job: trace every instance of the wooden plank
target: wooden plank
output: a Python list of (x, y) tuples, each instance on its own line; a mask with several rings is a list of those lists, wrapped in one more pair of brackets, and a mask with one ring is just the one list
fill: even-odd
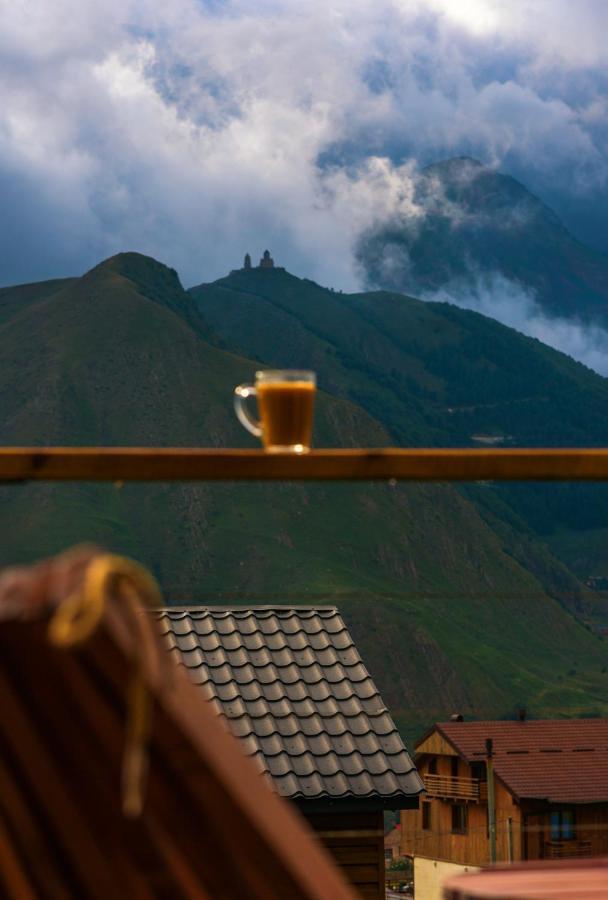
[[(16, 672), (20, 670), (19, 685), (20, 698), (34, 720), (39, 731), (45, 735), (45, 752), (61, 771), (71, 773), (65, 788), (76, 798), (81, 809), (94, 810), (96, 825), (96, 841), (106, 866), (129, 897), (135, 900), (152, 900), (154, 894), (148, 889), (146, 876), (133, 864), (131, 841), (134, 831), (122, 815), (120, 803), (120, 772), (124, 726), (122, 711), (117, 709), (114, 716), (119, 734), (114, 761), (103, 752), (98, 718), (100, 699), (98, 695), (90, 697), (86, 707), (74, 704), (73, 694), (83, 686), (84, 668), (75, 663), (70, 681), (61, 676), (66, 658), (73, 662), (73, 655), (57, 648), (48, 648), (46, 630), (39, 622), (30, 625), (30, 636), (28, 665), (24, 665), (18, 649), (15, 645), (3, 647), (3, 658)], [(54, 679), (48, 676), (49, 660), (54, 671)], [(62, 687), (58, 702), (57, 684)], [(196, 900), (205, 900), (200, 892)]]
[(178, 481), (221, 480), (375, 480), (464, 481), (494, 480), (593, 481), (608, 480), (608, 448), (580, 449), (401, 449), (397, 448), (316, 450), (304, 455), (267, 453), (261, 450), (177, 448), (52, 448), (42, 447), (24, 448), (0, 447), (0, 481), (17, 482), (32, 480), (66, 481)]
[(48, 837), (41, 823), (37, 821), (34, 812), (19, 788), (16, 773), (5, 763), (5, 759), (0, 754), (0, 816), (5, 818), (19, 835), (23, 845), (27, 847), (28, 856), (33, 870), (31, 874), (37, 880), (38, 890), (44, 884), (45, 896), (49, 900), (70, 900), (71, 893), (62, 876), (48, 844)]
[(359, 864), (377, 864), (377, 849), (375, 845), (353, 845), (351, 844), (344, 846), (330, 842), (326, 844), (332, 855), (341, 866), (345, 866)]
[(80, 877), (82, 886), (90, 898), (105, 898), (116, 896), (117, 886), (109, 871), (105, 860), (88, 828), (85, 820), (66, 789), (61, 773), (47, 756), (40, 738), (22, 707), (17, 694), (0, 671), (0, 704), (7, 727), (3, 729), (3, 737), (11, 747), (12, 752), (27, 761), (27, 774), (37, 801), (47, 809), (57, 833), (65, 846), (70, 848), (72, 859)]
[(23, 865), (2, 819), (0, 817), (0, 880), (4, 885), (5, 890), (1, 894), (8, 900), (36, 900), (36, 893), (30, 881), (29, 875)]
[(351, 882), (356, 885), (365, 885), (377, 887), (378, 877), (378, 867), (373, 865), (348, 865), (341, 867), (343, 872)]
[(340, 837), (348, 836), (351, 831), (357, 836), (366, 837), (371, 836), (366, 832), (372, 832), (374, 836), (384, 836), (383, 823), (378, 818), (378, 811), (374, 810), (341, 812), (337, 810), (330, 812), (310, 812), (303, 806), (299, 809), (317, 833), (327, 836), (329, 832), (336, 832)]
[(331, 840), (335, 839), (352, 843), (353, 840), (359, 840), (368, 844), (370, 838), (384, 837), (384, 829), (338, 829), (336, 830), (318, 830), (316, 834), (324, 840)]

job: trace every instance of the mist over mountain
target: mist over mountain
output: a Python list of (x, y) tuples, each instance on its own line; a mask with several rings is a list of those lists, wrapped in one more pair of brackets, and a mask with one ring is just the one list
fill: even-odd
[(447, 160), (423, 169), (416, 181), (410, 208), (377, 223), (359, 238), (356, 253), (367, 285), (410, 293), (425, 299), (443, 300), (484, 313), (556, 347), (602, 372), (608, 371), (608, 258), (581, 243), (568, 232), (554, 212), (516, 180), (487, 167), (468, 157)]

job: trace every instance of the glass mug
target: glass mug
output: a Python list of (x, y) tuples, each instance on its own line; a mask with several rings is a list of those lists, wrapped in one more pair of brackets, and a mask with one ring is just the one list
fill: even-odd
[[(314, 372), (294, 370), (269, 370), (255, 372), (255, 385), (240, 385), (235, 389), (234, 402), (236, 415), (243, 426), (256, 437), (260, 437), (267, 451), (304, 453), (309, 451), (311, 446), (316, 377)], [(250, 415), (245, 404), (249, 396), (257, 396), (260, 420), (256, 421)]]

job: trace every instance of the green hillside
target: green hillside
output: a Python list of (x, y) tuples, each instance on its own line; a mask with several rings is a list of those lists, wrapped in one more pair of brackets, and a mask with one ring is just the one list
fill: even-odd
[[(87, 539), (139, 558), (154, 571), (171, 603), (336, 602), (345, 614), (369, 666), (406, 731), (458, 710), (473, 716), (509, 715), (522, 703), (534, 714), (608, 713), (605, 644), (563, 607), (583, 607), (592, 601), (581, 586), (514, 515), (505, 516), (499, 497), (478, 505), (450, 486), (361, 484), (175, 485), (9, 485), (0, 490), (1, 563), (26, 561)], [(375, 297), (345, 298), (279, 272), (236, 274), (216, 285), (185, 293), (174, 271), (136, 254), (120, 254), (78, 279), (0, 291), (0, 441), (4, 444), (49, 444), (253, 446), (232, 413), (232, 387), (250, 378), (259, 361), (317, 368), (321, 385), (314, 433), (317, 445), (385, 445), (397, 439), (421, 442), (432, 428), (436, 444), (450, 413), (439, 413), (448, 381), (395, 343), (394, 326), (373, 326)], [(465, 327), (433, 309), (432, 341), (456, 347)], [(401, 297), (385, 297), (422, 341), (425, 306)], [(429, 412), (423, 387), (437, 393), (436, 409)], [(566, 379), (570, 364), (557, 354)], [(382, 358), (390, 374), (380, 376)]]
[[(492, 442), (499, 446), (604, 446), (608, 444), (608, 381), (572, 359), (489, 318), (443, 303), (425, 303), (396, 293), (378, 292), (349, 295), (333, 292), (281, 270), (235, 270), (229, 277), (190, 290), (202, 315), (221, 340), (245, 354), (276, 366), (313, 366), (329, 391), (359, 404), (385, 424), (394, 443), (405, 446), (481, 446)], [(545, 540), (553, 533), (588, 532), (608, 526), (608, 485), (502, 484), (475, 491), (475, 503), (489, 515), (511, 523), (518, 534), (533, 533)], [(592, 573), (577, 569), (581, 578)]]

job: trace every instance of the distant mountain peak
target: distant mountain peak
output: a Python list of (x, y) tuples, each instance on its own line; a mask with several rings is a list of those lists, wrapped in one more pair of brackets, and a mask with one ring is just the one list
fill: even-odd
[[(516, 179), (470, 157), (460, 157), (437, 162), (421, 171), (413, 197), (419, 212), (417, 216), (397, 215), (375, 225), (361, 236), (356, 253), (368, 287), (395, 290), (427, 299), (445, 291), (461, 306), (474, 305), (480, 291), (487, 293), (485, 285), (499, 278), (524, 290), (545, 314), (606, 325), (608, 321), (608, 259), (578, 242), (567, 230), (554, 211)], [(501, 309), (496, 308), (496, 317), (501, 318)], [(498, 291), (496, 303), (503, 303)]]
[(86, 273), (83, 279), (85, 283), (90, 280), (122, 278), (131, 283), (134, 289), (142, 296), (176, 313), (187, 322), (197, 328), (201, 328), (200, 317), (183, 286), (175, 269), (167, 266), (152, 257), (136, 252), (129, 251), (119, 253), (103, 261)]
[[(462, 212), (479, 216), (486, 216), (493, 220), (491, 224), (500, 227), (504, 222), (504, 216), (510, 224), (514, 214), (516, 221), (521, 222), (523, 218), (561, 227), (559, 220), (553, 211), (516, 179), (470, 157), (458, 157), (432, 164), (424, 169), (418, 188), (418, 197), (423, 202), (431, 198), (448, 201), (459, 206)], [(442, 187), (441, 195), (437, 196), (437, 182)], [(431, 212), (437, 212), (436, 203), (431, 206)]]
[(466, 174), (481, 170), (491, 171), (490, 168), (480, 161), (472, 157), (466, 156), (459, 156), (431, 164), (423, 169), (423, 174), (430, 174), (451, 175)]
[(133, 251), (126, 251), (114, 255), (104, 260), (86, 273), (85, 277), (111, 272), (121, 275), (141, 286), (152, 281), (162, 280), (166, 286), (179, 293), (183, 293), (183, 288), (176, 270), (167, 266), (150, 256)]

